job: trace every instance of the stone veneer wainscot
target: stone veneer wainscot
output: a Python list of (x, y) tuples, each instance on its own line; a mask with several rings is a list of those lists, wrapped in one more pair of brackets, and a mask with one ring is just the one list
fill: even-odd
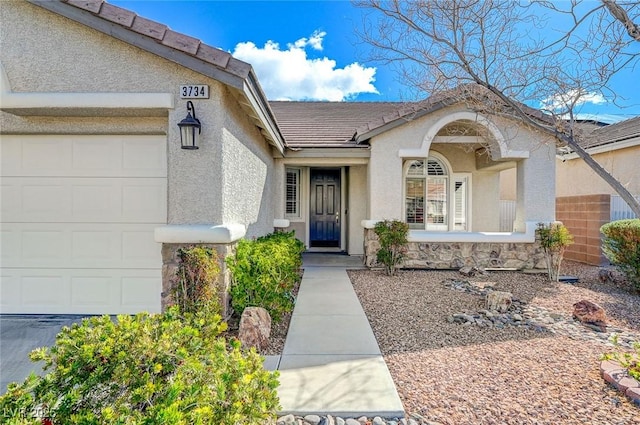
[[(418, 231), (410, 231), (406, 254), (402, 267), (421, 269), (458, 269), (465, 266), (476, 266), (486, 268), (531, 269), (546, 269), (546, 262), (544, 253), (535, 237), (535, 223), (528, 222), (526, 233), (495, 232), (475, 233), (452, 232), (442, 233)], [(367, 220), (362, 223), (365, 234), (364, 248), (365, 252), (365, 264), (369, 267), (377, 267), (376, 254), (380, 247), (377, 236), (374, 231), (375, 221)]]

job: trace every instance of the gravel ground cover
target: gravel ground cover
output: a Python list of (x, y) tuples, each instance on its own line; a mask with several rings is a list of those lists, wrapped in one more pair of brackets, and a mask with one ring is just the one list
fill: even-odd
[(350, 271), (349, 275), (370, 322), (406, 410), (410, 416), (434, 423), (451, 424), (640, 424), (640, 409), (603, 382), (599, 375), (600, 355), (612, 348), (601, 342), (567, 337), (520, 327), (484, 328), (450, 323), (445, 319), (455, 313), (484, 309), (484, 300), (477, 296), (448, 289), (441, 282), (447, 279), (459, 279), (496, 282), (495, 289), (513, 293), (516, 299), (570, 316), (575, 303), (585, 298), (604, 307), (612, 325), (640, 333), (640, 297), (615, 273), (615, 282), (599, 282), (597, 268), (566, 261), (562, 273), (578, 276), (581, 282), (574, 285), (547, 282), (545, 275), (529, 275), (512, 272), (491, 272), (488, 276), (465, 278), (455, 271), (401, 271), (397, 277), (388, 277), (377, 271)]

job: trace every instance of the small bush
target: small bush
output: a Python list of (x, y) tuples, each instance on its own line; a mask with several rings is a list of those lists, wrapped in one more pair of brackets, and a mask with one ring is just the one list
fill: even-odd
[(278, 232), (253, 240), (241, 240), (238, 244), (235, 255), (226, 258), (227, 264), (232, 274), (232, 283), (230, 291), (232, 307), (240, 314), (246, 307), (254, 306), (266, 308), (274, 321), (280, 321), (283, 314), (292, 311), (294, 303), (293, 290), (296, 283), (300, 281), (300, 270), (304, 245), (294, 236), (294, 232)]
[(215, 314), (220, 313), (221, 308), (219, 295), (220, 289), (217, 283), (219, 278), (220, 268), (216, 251), (211, 248), (200, 246), (193, 246), (179, 249), (177, 253), (180, 260), (173, 287), (173, 302), (179, 306), (181, 311), (188, 313), (194, 313), (198, 311), (205, 310)]
[[(43, 378), (33, 374), (22, 384), (11, 384), (6, 394), (0, 397), (0, 410), (10, 417), (8, 423), (20, 424), (39, 423), (65, 424), (259, 424), (273, 418), (278, 406), (277, 393), (277, 375), (263, 370), (261, 357), (254, 351), (243, 352), (236, 340), (229, 345), (219, 335), (227, 328), (218, 316), (205, 313), (180, 315), (178, 307), (172, 307), (164, 314), (151, 315), (146, 313), (130, 316), (120, 315), (115, 322), (108, 316), (89, 318), (60, 332), (53, 347), (34, 350), (30, 356), (33, 361), (43, 361), (46, 374)], [(32, 419), (39, 412), (50, 421)]]
[(548, 276), (551, 281), (558, 281), (561, 265), (566, 248), (573, 243), (573, 237), (565, 226), (560, 222), (554, 222), (549, 224), (539, 223), (536, 232), (541, 246), (545, 254), (548, 272)]
[(617, 351), (608, 353), (602, 356), (602, 360), (611, 360), (615, 361), (625, 368), (628, 374), (636, 380), (640, 381), (640, 342), (633, 342), (633, 348), (634, 352), (625, 351), (621, 349), (616, 334), (611, 337), (611, 342), (617, 347)]
[(612, 263), (617, 266), (620, 270), (635, 287), (640, 291), (640, 219), (628, 219), (626, 220), (613, 221), (602, 226), (599, 230), (605, 235), (602, 248), (605, 255)]
[(395, 220), (384, 220), (375, 224), (374, 231), (379, 238), (380, 248), (377, 253), (377, 261), (385, 266), (385, 270), (388, 276), (395, 276), (398, 267), (403, 261), (406, 250), (407, 240), (409, 228), (407, 224), (401, 221)]

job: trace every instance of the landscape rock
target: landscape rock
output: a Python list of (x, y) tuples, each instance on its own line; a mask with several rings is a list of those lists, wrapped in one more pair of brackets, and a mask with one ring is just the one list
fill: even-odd
[(487, 293), (486, 297), (486, 301), (487, 309), (491, 311), (496, 311), (502, 313), (507, 312), (511, 305), (513, 296), (510, 292), (496, 291), (492, 291)]
[(304, 421), (311, 425), (317, 425), (320, 423), (321, 419), (318, 415), (308, 415), (304, 416)]
[(479, 267), (476, 267), (466, 266), (459, 269), (459, 273), (466, 277), (473, 277), (479, 275), (484, 275), (486, 274), (485, 270)]
[(247, 307), (242, 314), (239, 327), (238, 337), (243, 347), (248, 348), (255, 347), (259, 350), (263, 350), (268, 346), (271, 329), (271, 318), (268, 312), (263, 307)]
[(601, 332), (606, 332), (607, 320), (606, 313), (602, 307), (594, 303), (587, 300), (583, 300), (574, 304), (573, 317), (582, 323), (598, 330)]

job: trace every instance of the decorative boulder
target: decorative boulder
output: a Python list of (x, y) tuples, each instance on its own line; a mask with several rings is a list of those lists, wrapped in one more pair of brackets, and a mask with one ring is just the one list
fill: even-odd
[(512, 299), (513, 295), (509, 292), (497, 291), (489, 291), (486, 296), (486, 304), (487, 310), (503, 313), (507, 312), (512, 303)]
[(600, 306), (587, 300), (583, 300), (574, 304), (573, 318), (578, 320), (589, 327), (602, 332), (606, 332), (607, 319), (605, 310)]
[(248, 348), (254, 347), (259, 350), (263, 350), (268, 346), (271, 327), (271, 318), (267, 310), (261, 307), (246, 307), (242, 314), (239, 327), (239, 333), (238, 337), (243, 347)]

